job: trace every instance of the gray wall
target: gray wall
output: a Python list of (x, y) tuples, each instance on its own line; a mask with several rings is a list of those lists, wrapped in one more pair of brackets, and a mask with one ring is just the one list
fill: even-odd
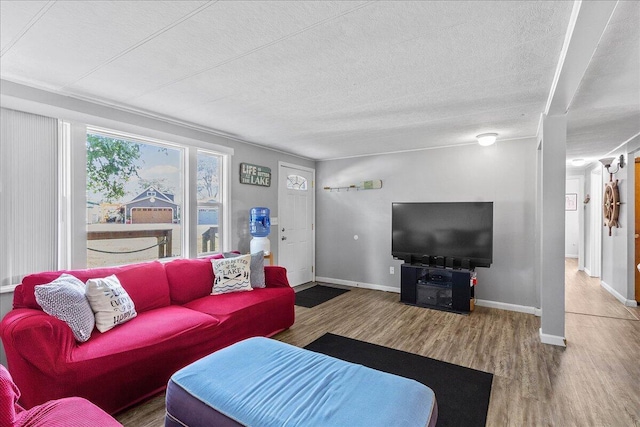
[[(535, 186), (536, 140), (532, 139), (500, 142), (490, 147), (481, 147), (476, 144), (465, 146), (318, 162), (316, 167), (317, 187), (316, 211), (317, 233), (317, 251), (316, 258), (317, 276), (341, 281), (379, 285), (400, 290), (400, 262), (391, 257), (391, 203), (397, 201), (494, 201), (494, 262), (491, 268), (478, 268), (477, 298), (486, 300), (539, 308), (539, 298), (533, 278), (534, 260)], [(324, 186), (343, 186), (371, 179), (380, 179), (384, 182), (382, 190), (350, 191), (323, 191)], [(395, 275), (389, 273), (389, 266), (395, 266)]]
[[(232, 161), (231, 172), (232, 186), (231, 191), (232, 215), (232, 247), (243, 252), (248, 252), (251, 238), (249, 231), (249, 210), (253, 207), (260, 206), (270, 208), (271, 218), (278, 216), (278, 162), (281, 161), (311, 168), (315, 168), (315, 162), (287, 155), (274, 151), (262, 149), (246, 144), (235, 146), (235, 151)], [(239, 177), (240, 163), (251, 163), (271, 168), (272, 178), (270, 187), (262, 187), (239, 183)], [(272, 225), (269, 237), (271, 247), (271, 251), (274, 255), (274, 264), (277, 264), (278, 242), (277, 226)]]

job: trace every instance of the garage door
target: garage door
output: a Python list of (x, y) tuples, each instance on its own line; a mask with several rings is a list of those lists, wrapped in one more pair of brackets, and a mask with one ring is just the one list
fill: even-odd
[(132, 208), (131, 213), (132, 223), (136, 224), (137, 223), (172, 223), (173, 215), (173, 209), (169, 208)]

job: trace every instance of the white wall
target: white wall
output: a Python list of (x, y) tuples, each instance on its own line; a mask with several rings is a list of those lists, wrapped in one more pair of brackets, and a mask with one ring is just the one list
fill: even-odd
[(585, 237), (585, 270), (591, 277), (600, 277), (602, 269), (602, 239), (603, 235), (602, 216), (602, 166), (598, 163), (590, 166), (585, 172), (585, 190), (590, 196), (590, 200), (586, 206), (584, 223), (585, 227), (584, 233)]
[[(491, 268), (478, 268), (478, 285), (476, 296), (480, 299), (531, 307), (539, 307), (539, 298), (533, 278), (534, 260), (535, 186), (536, 140), (532, 139), (500, 142), (490, 147), (481, 147), (476, 144), (465, 146), (317, 162), (317, 276), (351, 284), (372, 284), (400, 291), (400, 262), (391, 258), (391, 203), (397, 201), (494, 201), (494, 262)], [(325, 186), (343, 186), (370, 179), (381, 179), (384, 187), (380, 190), (330, 192), (321, 188)], [(394, 276), (389, 273), (389, 266), (396, 267)]]
[(566, 194), (577, 194), (577, 207), (575, 211), (569, 210), (565, 210), (565, 257), (578, 258), (579, 252), (579, 210), (583, 208), (583, 200), (581, 197), (582, 192), (580, 186), (580, 180), (577, 178), (571, 178), (566, 180)]

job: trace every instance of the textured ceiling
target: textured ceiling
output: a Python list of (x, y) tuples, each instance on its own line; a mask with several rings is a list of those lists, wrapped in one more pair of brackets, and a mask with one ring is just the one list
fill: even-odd
[(568, 122), (567, 159), (584, 158), (592, 163), (640, 132), (640, 1), (619, 2), (595, 53), (568, 112)]
[[(3, 79), (203, 127), (239, 139), (317, 160), (470, 143), (479, 132), (498, 132), (502, 141), (534, 136), (551, 89), (574, 3), (566, 1), (407, 1), (379, 2), (335, 1), (153, 1), (0, 1), (0, 75)], [(567, 157), (599, 158), (640, 131), (640, 2), (619, 3), (569, 110)]]

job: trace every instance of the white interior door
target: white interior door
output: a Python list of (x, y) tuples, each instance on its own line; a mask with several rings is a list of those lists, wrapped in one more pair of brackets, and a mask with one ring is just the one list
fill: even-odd
[(286, 268), (290, 285), (295, 286), (309, 282), (314, 280), (314, 194), (314, 170), (287, 164), (280, 163), (279, 168), (278, 235), (279, 242), (278, 249), (278, 264)]

